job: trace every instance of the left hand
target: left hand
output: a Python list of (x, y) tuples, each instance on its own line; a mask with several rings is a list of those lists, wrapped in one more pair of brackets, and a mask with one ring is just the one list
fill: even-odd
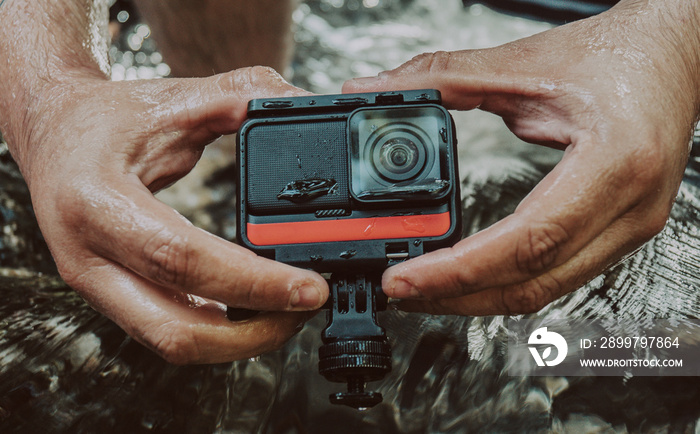
[(502, 116), (509, 128), (523, 140), (565, 150), (562, 160), (518, 207), (514, 214), (449, 248), (433, 252), (388, 269), (383, 276), (383, 287), (388, 296), (403, 299), (401, 308), (436, 313), (479, 315), (535, 312), (557, 298), (574, 290), (652, 237), (664, 227), (680, 183), (687, 159), (689, 138), (700, 107), (698, 75), (698, 26), (700, 7), (696, 1), (664, 0), (651, 3), (624, 1), (605, 13), (492, 49), (425, 54), (376, 77), (351, 80), (345, 83), (343, 92), (364, 92), (404, 89), (437, 88), (442, 92), (444, 103), (450, 109), (466, 110), (478, 107)]
[[(279, 347), (296, 333), (312, 311), (320, 307), (328, 296), (326, 280), (316, 273), (259, 257), (246, 249), (197, 228), (172, 209), (153, 197), (153, 193), (190, 172), (207, 144), (220, 135), (236, 132), (245, 118), (248, 101), (254, 98), (297, 96), (309, 94), (285, 82), (273, 69), (253, 66), (206, 78), (148, 80), (115, 82), (93, 77), (74, 77), (46, 83), (44, 92), (27, 111), (33, 115), (11, 131), (11, 145), (30, 190), (39, 225), (64, 280), (97, 310), (111, 319), (132, 337), (168, 361), (177, 364), (216, 363), (248, 358)], [(226, 318), (224, 305), (266, 311), (248, 321), (232, 322)]]

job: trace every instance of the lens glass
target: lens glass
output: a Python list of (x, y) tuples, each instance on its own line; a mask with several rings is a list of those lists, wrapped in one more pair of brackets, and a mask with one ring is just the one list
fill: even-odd
[(389, 122), (378, 128), (369, 137), (365, 147), (365, 158), (370, 174), (380, 182), (395, 183), (412, 180), (420, 175), (435, 152), (426, 144), (429, 140), (423, 132), (413, 124), (398, 121), (396, 122)]
[(381, 145), (379, 151), (379, 171), (388, 178), (395, 178), (397, 174), (399, 179), (403, 177), (401, 176), (415, 168), (419, 161), (419, 148), (414, 142), (407, 138), (403, 137), (396, 137), (388, 140)]
[(351, 169), (351, 193), (355, 199), (363, 202), (368, 201), (379, 202), (383, 200), (421, 200), (426, 197), (425, 190), (428, 185), (432, 186), (436, 181), (448, 179), (450, 174), (442, 170), (447, 157), (445, 141), (440, 131), (446, 131), (446, 121), (449, 115), (444, 109), (434, 106), (418, 106), (416, 107), (402, 107), (362, 108), (356, 110), (349, 118)]

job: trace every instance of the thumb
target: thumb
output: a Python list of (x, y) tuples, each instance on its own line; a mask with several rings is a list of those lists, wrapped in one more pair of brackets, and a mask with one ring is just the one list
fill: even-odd
[(221, 135), (236, 133), (246, 118), (248, 102), (256, 98), (289, 97), (310, 94), (289, 84), (273, 68), (261, 67), (251, 67), (203, 78), (148, 80), (137, 82), (118, 82), (110, 85), (116, 102), (125, 94), (130, 95), (127, 125), (131, 126), (129, 141), (142, 144), (133, 148), (139, 150), (138, 161), (134, 166), (139, 178), (152, 191), (156, 191), (187, 174), (197, 162), (205, 146)]

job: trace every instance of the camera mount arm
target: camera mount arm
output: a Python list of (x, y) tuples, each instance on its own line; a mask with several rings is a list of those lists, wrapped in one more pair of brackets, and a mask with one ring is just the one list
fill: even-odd
[[(387, 309), (387, 297), (380, 288), (381, 274), (344, 274), (334, 273), (329, 280), (330, 294), (328, 301), (323, 307), (327, 309), (328, 324), (321, 334), (323, 344), (319, 349), (319, 372), (329, 381), (347, 383), (348, 391), (329, 395), (330, 403), (347, 405), (357, 409), (372, 407), (382, 401), (382, 394), (364, 391), (366, 382), (381, 380), (391, 369), (391, 348), (384, 329), (377, 323), (376, 312)], [(233, 321), (241, 321), (256, 315), (259, 311), (229, 307), (227, 313), (228, 318)]]
[(347, 383), (349, 391), (330, 395), (330, 403), (347, 405), (357, 409), (372, 407), (382, 401), (382, 394), (375, 392), (368, 392), (364, 390), (366, 382), (381, 380), (391, 369), (391, 349), (384, 330), (377, 322), (376, 312), (387, 308), (387, 299), (380, 287), (381, 275), (372, 275), (334, 274), (330, 281), (331, 293), (329, 299), (328, 324), (322, 333), (323, 344), (319, 349), (319, 372), (330, 381)]

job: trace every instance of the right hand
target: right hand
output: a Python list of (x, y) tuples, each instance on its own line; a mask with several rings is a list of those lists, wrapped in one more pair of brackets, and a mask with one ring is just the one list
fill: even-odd
[[(250, 357), (278, 347), (295, 333), (311, 311), (323, 305), (328, 295), (328, 285), (320, 275), (255, 256), (250, 251), (198, 229), (173, 210), (154, 198), (153, 193), (189, 173), (199, 158), (205, 145), (220, 135), (234, 133), (245, 118), (248, 100), (255, 98), (306, 95), (305, 91), (291, 86), (270, 68), (254, 67), (202, 79), (169, 79), (114, 83), (101, 78), (83, 77), (49, 84), (27, 113), (20, 132), (15, 129), (7, 134), (13, 152), (28, 183), (39, 224), (64, 280), (97, 310), (112, 319), (130, 335), (172, 363), (214, 363)], [(225, 314), (225, 306), (272, 311), (243, 322), (229, 322)]]
[(461, 110), (482, 109), (500, 115), (511, 130), (523, 140), (565, 150), (560, 162), (519, 205), (513, 214), (449, 248), (434, 251), (389, 268), (383, 276), (383, 287), (389, 297), (407, 300), (400, 305), (403, 309), (442, 314), (481, 315), (533, 313), (556, 299), (576, 289), (643, 244), (663, 228), (680, 185), (687, 159), (689, 135), (700, 111), (698, 43), (699, 3), (668, 0), (655, 2), (622, 1), (608, 12), (491, 49), (430, 53), (419, 56), (393, 70), (372, 77), (347, 81), (342, 90), (347, 93), (432, 88), (440, 89), (446, 108)]

